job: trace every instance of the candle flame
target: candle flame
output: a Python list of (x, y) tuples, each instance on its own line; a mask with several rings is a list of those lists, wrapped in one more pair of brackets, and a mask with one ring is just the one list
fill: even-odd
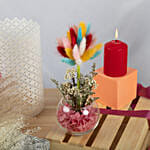
[(115, 38), (116, 39), (118, 39), (118, 29), (116, 27)]

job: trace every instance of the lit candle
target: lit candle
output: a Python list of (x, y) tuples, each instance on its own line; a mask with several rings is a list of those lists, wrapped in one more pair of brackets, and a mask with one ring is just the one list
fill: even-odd
[(118, 31), (116, 28), (115, 38), (116, 39), (109, 42), (104, 45), (104, 74), (112, 77), (119, 77), (125, 75), (127, 72), (127, 61), (128, 49), (128, 45), (125, 43), (119, 40), (117, 40), (118, 38)]

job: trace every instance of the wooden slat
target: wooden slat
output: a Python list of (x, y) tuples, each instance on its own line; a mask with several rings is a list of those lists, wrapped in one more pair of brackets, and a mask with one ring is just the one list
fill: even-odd
[[(142, 118), (138, 118), (132, 117), (129, 121), (123, 134), (116, 148), (116, 150), (121, 150), (125, 148), (125, 146), (127, 150), (134, 150), (132, 149), (140, 150), (145, 138), (147, 133), (148, 133), (148, 125), (147, 120)], [(141, 110), (150, 109), (150, 101), (148, 99), (141, 97), (135, 108), (135, 110)]]
[(132, 149), (140, 150), (141, 147), (145, 137), (148, 131), (148, 128), (147, 121), (141, 118), (132, 118), (129, 122), (126, 128), (126, 129), (123, 134), (116, 148), (116, 150), (120, 150), (122, 147), (122, 150), (125, 146), (128, 150), (134, 150)]
[(119, 128), (121, 124), (124, 117), (116, 116), (109, 115), (106, 119), (96, 138), (93, 144), (92, 143), (92, 147), (97, 148), (103, 149), (105, 150), (109, 150), (115, 136), (118, 131)]
[(68, 143), (69, 143), (82, 146), (86, 145), (87, 142), (89, 138), (93, 132), (91, 132), (87, 134), (82, 136), (72, 136), (69, 141)]
[(61, 143), (61, 144), (58, 142), (54, 142), (50, 143), (50, 150), (96, 150), (89, 147), (83, 147), (75, 146), (71, 144), (65, 143)]
[[(117, 116), (111, 115), (107, 115), (107, 117), (102, 126), (102, 127), (97, 135), (97, 136), (93, 144), (92, 145), (93, 148), (98, 148), (106, 150), (109, 150), (114, 139), (121, 125), (124, 118), (124, 116)], [(122, 110), (128, 110), (129, 108), (129, 104), (127, 107)]]
[(147, 150), (150, 146), (150, 130), (147, 134), (146, 138), (144, 139), (144, 143), (142, 145), (141, 150)]

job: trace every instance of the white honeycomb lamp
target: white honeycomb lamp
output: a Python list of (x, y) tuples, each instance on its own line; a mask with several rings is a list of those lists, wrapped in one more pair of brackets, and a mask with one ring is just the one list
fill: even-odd
[[(17, 83), (15, 87), (16, 93), (17, 91), (20, 96), (19, 103), (22, 102), (22, 105), (19, 105), (19, 107), (23, 107), (21, 109), (23, 113), (27, 115), (34, 116), (41, 112), (44, 106), (43, 91), (42, 76), (41, 61), (41, 57), (40, 34), (40, 27), (37, 23), (30, 20), (13, 18), (12, 20), (7, 18), (3, 21), (0, 21), (0, 71), (2, 75), (2, 78), (7, 78), (7, 81), (3, 82), (0, 86), (0, 90), (7, 87), (10, 83), (15, 81)], [(14, 103), (13, 105), (16, 107)], [(6, 94), (7, 96), (7, 91)]]

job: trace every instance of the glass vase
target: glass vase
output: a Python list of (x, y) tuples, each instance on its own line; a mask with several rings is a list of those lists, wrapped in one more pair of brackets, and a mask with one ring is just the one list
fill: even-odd
[(57, 112), (57, 119), (58, 123), (60, 126), (62, 128), (68, 133), (72, 135), (83, 135), (88, 133), (96, 128), (99, 122), (100, 116), (100, 112), (96, 102), (91, 103), (91, 104), (84, 107), (82, 107), (81, 106), (80, 111), (73, 110), (75, 109), (70, 105), (62, 98), (59, 103), (58, 105)]

